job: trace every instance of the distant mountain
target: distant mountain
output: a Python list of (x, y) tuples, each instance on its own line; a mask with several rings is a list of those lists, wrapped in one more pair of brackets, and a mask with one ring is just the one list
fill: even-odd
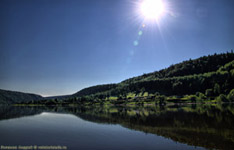
[(9, 104), (21, 102), (26, 102), (34, 100), (40, 100), (45, 99), (42, 96), (34, 94), (26, 93), (12, 91), (4, 90), (0, 89), (0, 104)]

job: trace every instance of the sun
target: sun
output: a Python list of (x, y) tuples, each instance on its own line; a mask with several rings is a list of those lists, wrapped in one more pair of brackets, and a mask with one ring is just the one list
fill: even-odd
[(162, 0), (143, 0), (140, 4), (140, 9), (141, 13), (145, 19), (150, 20), (158, 20), (162, 14), (163, 14), (165, 10), (165, 6)]

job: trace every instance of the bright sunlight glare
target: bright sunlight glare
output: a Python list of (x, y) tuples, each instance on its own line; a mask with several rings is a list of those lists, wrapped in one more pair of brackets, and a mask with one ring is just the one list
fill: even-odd
[(143, 0), (141, 4), (140, 3), (140, 8), (141, 14), (146, 18), (144, 19), (154, 20), (158, 20), (161, 15), (162, 15), (165, 10), (165, 6), (162, 0)]

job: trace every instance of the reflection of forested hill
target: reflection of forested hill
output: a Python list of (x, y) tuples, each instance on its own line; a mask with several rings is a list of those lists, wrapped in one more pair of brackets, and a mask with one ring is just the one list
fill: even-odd
[(41, 109), (33, 107), (15, 107), (2, 105), (1, 107), (0, 105), (0, 120), (2, 120), (16, 118), (27, 116), (31, 116), (34, 115), (39, 114), (44, 111), (42, 110), (44, 109)]
[(0, 120), (10, 119), (14, 118), (18, 118), (22, 117), (29, 116), (37, 115), (43, 112), (56, 112), (65, 113), (62, 107), (53, 107), (37, 106), (14, 106), (0, 105)]
[(229, 106), (226, 108), (222, 107), (218, 108), (214, 107), (192, 108), (188, 108), (186, 107), (177, 109), (168, 108), (164, 109), (154, 108), (145, 108), (135, 109), (119, 107), (120, 108), (106, 109), (87, 109), (79, 110), (72, 113), (86, 120), (101, 123), (110, 123), (119, 124), (127, 128), (142, 131), (147, 133), (151, 133), (163, 136), (174, 140), (179, 142), (186, 143), (190, 145), (206, 147), (206, 148), (229, 149), (234, 149), (234, 126), (233, 128), (234, 120), (233, 106)]
[(91, 107), (87, 108), (81, 107), (15, 107), (5, 107), (0, 109), (0, 119), (6, 119), (39, 114), (43, 112), (48, 112), (69, 113), (77, 116), (85, 120), (94, 122), (99, 123), (115, 124), (119, 124), (127, 128), (142, 131), (146, 133), (151, 133), (169, 138), (175, 141), (186, 143), (190, 145), (206, 147), (206, 148), (227, 149), (234, 149), (234, 126), (233, 128), (234, 120), (234, 105), (226, 105), (210, 106), (206, 105), (202, 106), (190, 105), (186, 107), (185, 106), (181, 107), (176, 106), (158, 107), (151, 106), (145, 107)]

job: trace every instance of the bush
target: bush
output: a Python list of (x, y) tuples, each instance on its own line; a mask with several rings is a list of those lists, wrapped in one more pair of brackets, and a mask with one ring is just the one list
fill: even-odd
[(227, 95), (228, 100), (233, 102), (234, 100), (234, 89), (232, 89), (228, 95), (228, 97)]
[(206, 96), (213, 96), (213, 90), (211, 89), (207, 89), (205, 93)]
[(199, 92), (197, 92), (196, 95), (199, 100), (205, 100), (207, 98), (203, 93)]
[(166, 96), (162, 95), (160, 96), (156, 96), (155, 98), (155, 102), (160, 104), (161, 106), (161, 104), (165, 104), (166, 98)]
[(221, 103), (222, 102), (228, 102), (228, 101), (227, 97), (223, 94), (220, 94), (217, 98), (217, 102)]
[(192, 102), (196, 102), (197, 98), (196, 96), (192, 95), (190, 98), (190, 99)]

